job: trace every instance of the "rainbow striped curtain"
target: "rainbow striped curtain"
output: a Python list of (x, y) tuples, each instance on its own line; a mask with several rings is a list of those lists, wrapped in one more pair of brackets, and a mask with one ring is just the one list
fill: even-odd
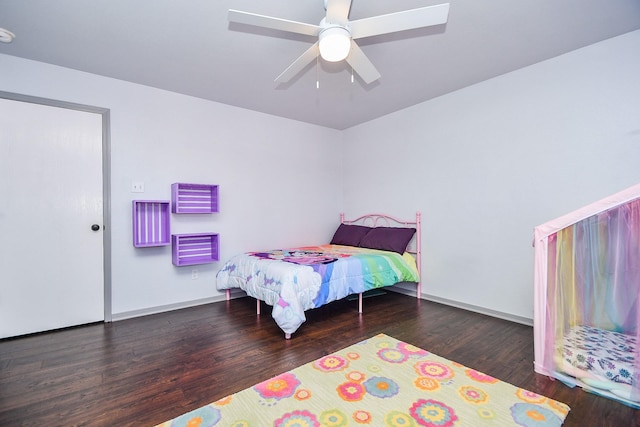
[[(536, 304), (534, 326), (536, 352), (535, 371), (563, 380), (568, 384), (585, 386), (571, 376), (571, 366), (567, 366), (569, 358), (565, 344), (569, 336), (573, 347), (580, 349), (598, 348), (605, 345), (597, 341), (601, 337), (625, 337), (640, 344), (640, 198), (627, 200), (633, 194), (640, 193), (640, 186), (635, 186), (632, 191), (623, 192), (547, 224), (536, 228)], [(626, 356), (634, 369), (617, 372), (613, 368), (606, 372), (607, 377), (620, 382), (625, 387), (623, 392), (610, 396), (635, 406), (640, 403), (640, 345), (636, 345), (634, 351), (621, 345), (620, 353)], [(581, 369), (607, 363), (605, 359), (580, 359), (580, 355), (573, 355), (579, 357), (573, 363)], [(592, 391), (598, 392), (607, 385), (586, 375), (587, 389), (591, 383), (597, 385)], [(585, 330), (596, 334), (584, 334)], [(604, 369), (599, 378), (604, 378)], [(594, 210), (598, 212), (589, 215)]]
[(556, 233), (553, 240), (555, 244), (555, 270), (549, 270), (549, 282), (555, 281), (555, 297), (561, 308), (556, 313), (556, 322), (565, 326), (583, 324), (629, 334), (637, 332), (638, 320), (637, 302), (640, 289), (640, 199), (585, 219)]

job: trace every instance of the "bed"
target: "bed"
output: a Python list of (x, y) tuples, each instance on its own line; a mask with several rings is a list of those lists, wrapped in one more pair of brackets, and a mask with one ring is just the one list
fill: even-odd
[(226, 262), (216, 276), (216, 289), (226, 291), (227, 301), (231, 298), (231, 289), (240, 289), (250, 296), (257, 299), (257, 310), (260, 314), (260, 300), (272, 307), (272, 316), (288, 340), (306, 320), (305, 311), (354, 295), (358, 294), (358, 312), (362, 313), (362, 293), (406, 282), (416, 283), (416, 297), (420, 297), (420, 213), (418, 212), (413, 220), (403, 220), (384, 214), (367, 214), (352, 220), (346, 220), (344, 214), (340, 214), (340, 223), (329, 244), (243, 253), (233, 257)]

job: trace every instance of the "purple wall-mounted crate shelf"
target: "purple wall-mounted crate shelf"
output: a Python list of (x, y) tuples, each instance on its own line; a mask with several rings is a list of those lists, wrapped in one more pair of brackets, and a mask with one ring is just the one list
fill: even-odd
[(213, 213), (219, 211), (218, 193), (218, 185), (213, 185), (178, 183), (172, 184), (172, 213), (181, 214), (196, 213), (194, 214)]
[(133, 218), (133, 243), (134, 247), (142, 247), (165, 246), (170, 244), (170, 226), (169, 201), (155, 200), (133, 200), (132, 204)]
[(172, 242), (172, 260), (174, 265), (178, 266), (182, 266), (209, 263), (219, 260), (219, 236), (215, 233), (196, 233), (192, 234), (174, 234), (171, 236)]

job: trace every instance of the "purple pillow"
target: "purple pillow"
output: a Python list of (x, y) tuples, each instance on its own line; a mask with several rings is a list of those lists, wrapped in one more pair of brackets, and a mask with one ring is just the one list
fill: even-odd
[(397, 252), (403, 255), (409, 243), (416, 231), (416, 228), (383, 227), (376, 227), (371, 229), (360, 241), (359, 247)]
[(358, 247), (361, 240), (372, 228), (367, 226), (355, 225), (340, 224), (333, 237), (330, 244), (353, 246)]

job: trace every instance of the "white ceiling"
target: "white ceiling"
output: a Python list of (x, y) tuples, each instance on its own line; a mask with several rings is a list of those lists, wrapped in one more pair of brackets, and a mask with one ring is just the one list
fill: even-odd
[[(150, 86), (336, 129), (343, 129), (549, 58), (640, 28), (640, 0), (450, 0), (449, 23), (441, 26), (361, 39), (357, 42), (382, 75), (378, 81), (366, 86), (358, 77), (351, 84), (351, 68), (343, 63), (313, 63), (289, 83), (277, 86), (273, 80), (314, 42), (314, 38), (227, 22), (227, 12), (229, 8), (314, 24), (318, 24), (325, 14), (322, 0), (0, 0), (0, 26), (16, 34), (15, 40), (9, 44), (0, 43), (0, 53), (31, 59)], [(352, 0), (350, 20), (447, 2), (436, 0)]]

